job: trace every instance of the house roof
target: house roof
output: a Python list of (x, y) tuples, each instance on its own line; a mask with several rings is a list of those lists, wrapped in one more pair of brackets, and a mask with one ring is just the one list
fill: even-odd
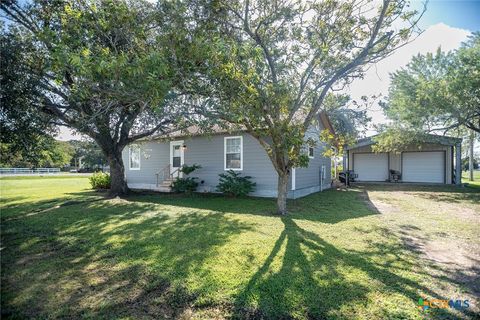
[[(236, 127), (229, 125), (221, 126), (216, 124), (211, 127), (207, 129), (202, 128), (201, 126), (195, 125), (190, 126), (184, 129), (179, 130), (171, 132), (166, 134), (164, 133), (151, 136), (143, 139), (144, 140), (148, 140), (165, 139), (186, 137), (201, 136), (214, 134), (218, 134), (238, 132), (242, 132), (246, 131), (245, 126)], [(335, 135), (335, 132), (327, 114), (323, 111), (319, 113), (319, 121), (321, 121), (323, 126)]]
[[(437, 144), (444, 145), (455, 145), (461, 143), (462, 139), (453, 137), (436, 135), (432, 134), (425, 134), (421, 139), (422, 142), (427, 143)], [(357, 140), (356, 144), (347, 147), (346, 149), (348, 150), (371, 145), (375, 144), (374, 138), (379, 134), (364, 138)]]
[(218, 134), (225, 133), (233, 131), (237, 131), (235, 130), (229, 130), (220, 126), (216, 124), (212, 126), (207, 130), (197, 125), (193, 125), (181, 130), (174, 131), (168, 134), (162, 134), (155, 137), (154, 135), (154, 138), (174, 138), (192, 136), (198, 136), (210, 134)]

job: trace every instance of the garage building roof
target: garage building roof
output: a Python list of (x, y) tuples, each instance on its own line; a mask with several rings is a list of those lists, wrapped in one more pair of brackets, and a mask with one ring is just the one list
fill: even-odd
[[(462, 139), (453, 137), (436, 135), (432, 134), (424, 134), (419, 140), (419, 142), (428, 143), (438, 144), (443, 145), (455, 145), (461, 143)], [(355, 145), (349, 146), (346, 149), (348, 150), (375, 144), (374, 138), (378, 136), (378, 134), (365, 138), (359, 139)]]

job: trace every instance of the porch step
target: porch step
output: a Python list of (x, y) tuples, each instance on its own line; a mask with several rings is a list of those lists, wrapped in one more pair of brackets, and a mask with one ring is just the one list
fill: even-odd
[(170, 192), (172, 191), (170, 186), (166, 186), (153, 184), (129, 184), (129, 187), (134, 190), (149, 190), (161, 192)]
[(163, 180), (156, 188), (158, 191), (165, 192), (170, 192), (172, 191), (171, 186), (173, 182), (173, 179), (165, 179), (167, 180)]
[(164, 192), (172, 192), (172, 190), (170, 186), (167, 187), (167, 186), (160, 185), (154, 189), (155, 191)]
[(173, 182), (174, 181), (169, 179), (167, 180), (161, 181), (163, 182), (159, 185), (169, 187), (172, 185)]

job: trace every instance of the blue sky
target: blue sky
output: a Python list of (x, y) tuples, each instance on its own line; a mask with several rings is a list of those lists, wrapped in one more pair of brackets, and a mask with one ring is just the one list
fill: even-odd
[[(452, 27), (470, 30), (471, 31), (480, 31), (480, 0), (430, 0), (427, 5), (427, 10), (421, 20), (420, 25), (423, 29), (439, 23), (443, 23)], [(423, 5), (423, 1), (415, 1), (412, 3), (414, 9), (421, 9)]]

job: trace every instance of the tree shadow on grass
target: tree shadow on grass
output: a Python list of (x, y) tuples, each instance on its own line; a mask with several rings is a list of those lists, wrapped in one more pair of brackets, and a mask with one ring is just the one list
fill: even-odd
[[(312, 194), (302, 198), (288, 201), (288, 210), (298, 219), (307, 220), (330, 224), (333, 224), (347, 220), (378, 214), (379, 212), (361, 190), (355, 189), (345, 191), (329, 190)], [(144, 203), (152, 203), (171, 206), (185, 207), (226, 213), (247, 214), (269, 216), (275, 215), (276, 205), (276, 199), (248, 197), (242, 198), (229, 198), (221, 195), (211, 194), (200, 194), (189, 195), (167, 194), (137, 193), (127, 199), (130, 201)]]
[[(269, 215), (275, 204), (272, 199), (228, 199), (220, 196), (136, 195), (124, 200), (107, 200), (60, 207), (32, 216), (22, 215), (22, 219), (2, 221), (2, 244), (6, 246), (2, 253), (2, 312), (5, 316), (67, 318), (117, 318), (122, 317), (143, 318), (179, 318), (188, 313), (189, 308), (198, 308), (197, 301), (202, 292), (214, 291), (215, 281), (207, 262), (213, 259), (224, 244), (240, 233), (253, 230), (253, 226), (238, 220), (230, 212), (241, 214)], [(423, 284), (401, 274), (415, 267), (400, 254), (401, 247), (387, 243), (375, 243), (373, 253), (349, 251), (337, 248), (314, 233), (301, 228), (296, 221), (313, 221), (330, 224), (376, 214), (365, 202), (359, 190), (340, 192), (332, 190), (290, 202), (291, 216), (276, 218), (282, 220), (284, 228), (264, 263), (249, 280), (233, 304), (233, 315), (238, 318), (292, 318), (304, 317), (316, 319), (351, 316), (369, 316), (356, 313), (355, 305), (365, 313), (365, 304), (376, 306), (370, 295), (372, 291), (381, 288), (382, 293), (399, 295), (411, 302), (411, 306), (390, 309), (386, 306), (378, 307), (376, 318), (409, 318), (421, 293), (433, 298), (442, 298)], [(184, 283), (191, 277), (200, 278), (194, 291), (187, 288)], [(455, 318), (448, 310), (436, 310), (434, 316)], [(386, 237), (395, 237), (386, 229), (380, 228), (372, 232), (379, 232)], [(414, 270), (418, 277), (424, 275), (422, 270)], [(24, 204), (29, 208), (35, 207), (35, 202)], [(389, 255), (395, 257), (387, 261), (382, 258)], [(272, 262), (282, 261), (277, 269)], [(367, 281), (373, 281), (376, 285), (369, 286)]]
[(2, 211), (1, 220), (3, 221), (13, 219), (19, 219), (44, 212), (64, 206), (82, 203), (86, 204), (89, 202), (97, 201), (105, 199), (105, 193), (93, 191), (88, 191), (86, 192), (79, 192), (66, 194), (61, 197), (35, 201), (25, 201), (29, 198), (25, 196), (13, 197), (6, 197), (0, 202)]
[(24, 200), (28, 198), (27, 196), (21, 196), (7, 197), (1, 196), (0, 199), (0, 204), (3, 204), (11, 202), (20, 201)]
[(370, 191), (393, 192), (400, 191), (408, 193), (410, 192), (414, 192), (416, 196), (430, 200), (452, 203), (462, 203), (466, 202), (474, 204), (480, 204), (480, 189), (476, 188), (447, 185), (430, 186), (422, 185), (400, 184), (357, 184), (356, 186)]
[(473, 192), (449, 193), (438, 193), (434, 194), (430, 193), (421, 193), (415, 195), (425, 199), (436, 201), (450, 203), (463, 203), (480, 204), (480, 190)]
[(106, 200), (57, 208), (34, 216), (25, 216), (21, 219), (2, 221), (2, 316), (23, 318), (36, 317), (63, 318), (115, 318), (124, 317), (177, 318), (195, 302), (197, 292), (202, 292), (202, 285), (212, 285), (205, 281), (192, 293), (183, 284), (191, 276), (208, 279), (211, 270), (203, 265), (215, 255), (217, 250), (233, 236), (251, 228), (247, 223), (241, 222), (220, 212), (201, 212), (197, 210), (160, 207), (151, 203), (130, 202), (123, 200)]
[[(288, 206), (289, 212), (296, 214), (296, 218), (324, 223), (333, 224), (346, 220), (359, 218), (380, 213), (369, 199), (367, 193), (357, 189), (338, 191), (334, 189), (316, 193), (296, 200), (288, 199)], [(192, 195), (165, 193), (143, 192), (134, 192), (125, 199), (131, 203), (146, 204), (151, 204), (210, 211), (215, 212), (269, 216), (276, 215), (276, 200), (269, 198), (248, 197), (232, 198), (217, 194), (209, 194), (197, 193)], [(3, 207), (12, 212), (16, 219), (46, 210), (54, 207), (61, 206), (70, 201), (81, 201), (85, 203), (104, 199), (104, 195), (93, 191), (69, 193), (63, 198), (7, 205)]]
[[(326, 319), (355, 317), (392, 318), (402, 318), (421, 317), (416, 305), (421, 293), (431, 298), (445, 299), (424, 285), (401, 275), (401, 271), (390, 264), (377, 263), (366, 253), (338, 249), (315, 234), (299, 227), (293, 216), (281, 218), (285, 227), (272, 249), (270, 254), (236, 299), (234, 317), (240, 319), (255, 319), (259, 318), (274, 319), (304, 318), (315, 319)], [(358, 310), (364, 310), (364, 303), (374, 305), (376, 301), (368, 301), (379, 287), (386, 294), (402, 295), (410, 304), (409, 308), (403, 305), (396, 308), (381, 307), (369, 315), (358, 313), (355, 306), (362, 305)], [(387, 254), (396, 254), (399, 249), (398, 245), (392, 246), (385, 245), (374, 253), (376, 257)], [(437, 309), (431, 314), (441, 318), (450, 318), (455, 317), (448, 309)], [(272, 266), (275, 259), (282, 259), (280, 268)], [(407, 269), (414, 266), (409, 262), (401, 264)], [(416, 270), (417, 275), (422, 275), (422, 270)], [(395, 264), (403, 257), (397, 256)], [(370, 287), (369, 282), (376, 283)], [(465, 311), (465, 315), (472, 315)]]

